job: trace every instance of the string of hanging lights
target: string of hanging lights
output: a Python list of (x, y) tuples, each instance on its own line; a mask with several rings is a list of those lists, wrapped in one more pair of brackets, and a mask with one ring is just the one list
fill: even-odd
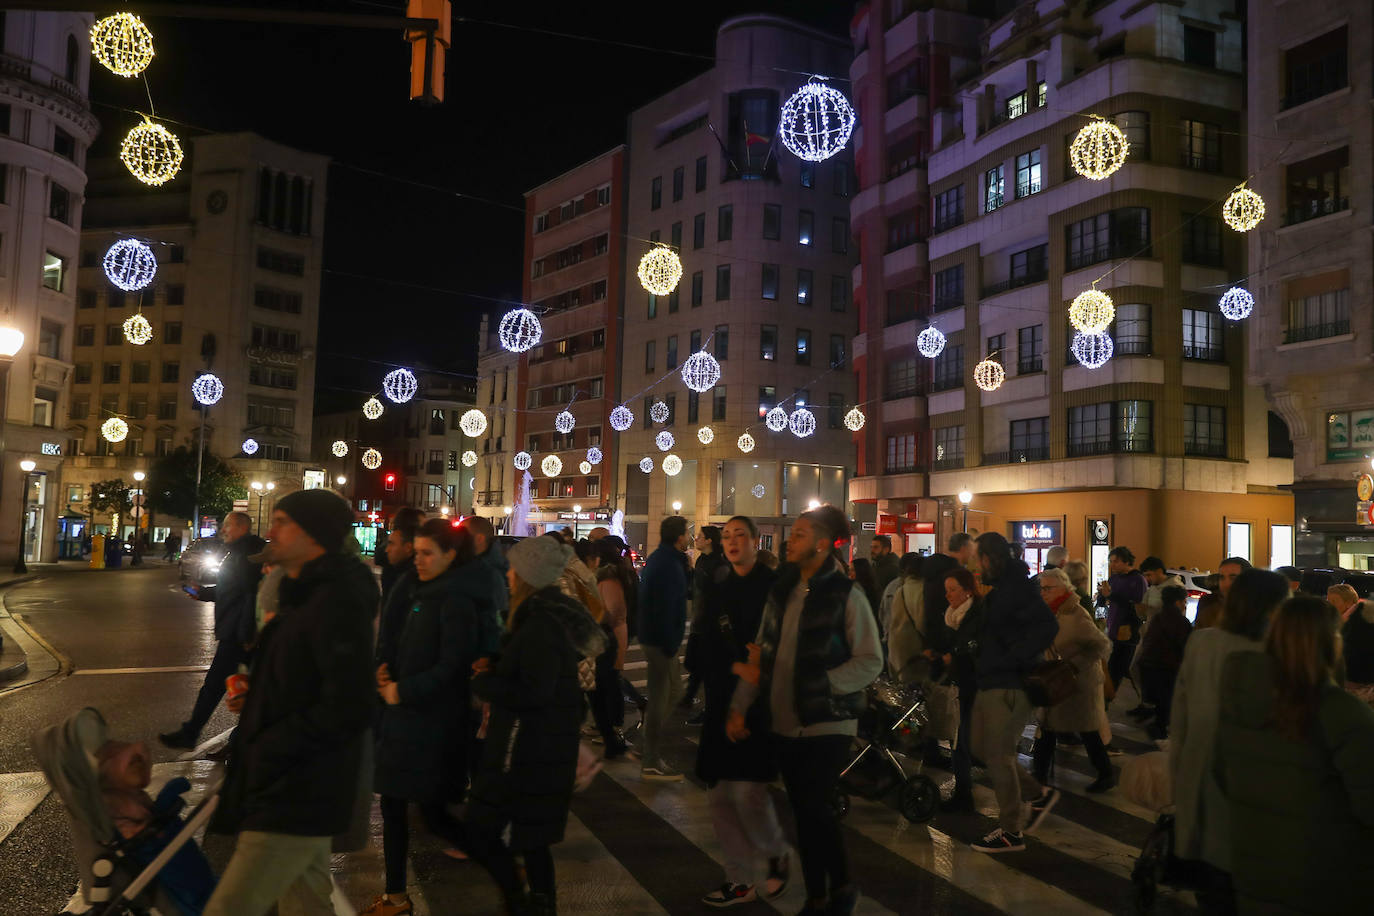
[(812, 75), (808, 82), (796, 90), (781, 107), (778, 128), (778, 136), (783, 146), (802, 160), (820, 162), (832, 157), (844, 149), (850, 138), (856, 122), (856, 115), (847, 98), (840, 92), (827, 85), (823, 77)]

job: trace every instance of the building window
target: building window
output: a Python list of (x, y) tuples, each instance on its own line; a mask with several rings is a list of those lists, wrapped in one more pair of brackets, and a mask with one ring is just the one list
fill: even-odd
[(1183, 433), (1185, 454), (1222, 458), (1226, 457), (1225, 407), (1220, 406), (1189, 404), (1183, 404)]
[(851, 167), (848, 162), (836, 160), (833, 165), (832, 171), (833, 181), (833, 194), (838, 197), (849, 197), (852, 188)]
[(778, 329), (776, 325), (765, 324), (761, 326), (759, 358), (763, 360), (771, 361), (776, 359), (778, 339)]
[(695, 391), (688, 391), (688, 413), (687, 422), (690, 424), (695, 424), (699, 422), (699, 393)]
[(54, 153), (73, 162), (77, 161), (77, 145), (75, 140), (71, 135), (57, 127), (54, 131), (53, 149)]
[(1318, 98), (1348, 85), (1347, 71), (1348, 26), (1341, 27), (1287, 51), (1284, 55), (1285, 86), (1284, 109)]
[(1048, 417), (1042, 417), (1010, 421), (1010, 451), (1007, 457), (1008, 463), (1016, 462), (1045, 460), (1049, 458), (1049, 450)]
[(1001, 207), (1004, 201), (1004, 166), (1000, 164), (986, 171), (984, 178), (984, 206), (985, 212), (991, 212)]
[[(163, 340), (164, 344), (176, 345), (182, 343), (182, 326), (180, 322), (166, 322), (163, 326)], [(291, 336), (294, 338), (294, 331)], [(294, 346), (290, 349), (295, 350)]]
[(587, 477), (585, 480), (585, 486), (586, 496), (595, 498), (599, 497), (600, 485), (600, 477)]
[(1340, 149), (1286, 166), (1287, 199), (1286, 224), (1291, 225), (1349, 209), (1349, 148)]
[(105, 326), (105, 346), (117, 346), (123, 343), (124, 337), (122, 330), (122, 326), (118, 324), (110, 324)]
[(704, 191), (707, 185), (708, 156), (701, 156), (696, 159), (695, 164), (695, 175), (694, 188), (696, 192)]
[(118, 310), (125, 308), (127, 295), (125, 291), (117, 289), (109, 289), (106, 293), (106, 304), (109, 309)]
[(138, 419), (145, 419), (147, 415), (148, 401), (146, 395), (135, 395), (130, 397), (129, 402), (129, 414), (131, 418)]
[(136, 361), (131, 364), (131, 382), (138, 384), (149, 383), (151, 375), (150, 369), (151, 365), (150, 361)]
[(934, 278), (934, 311), (939, 312), (958, 307), (964, 307), (964, 273), (962, 264), (957, 264), (949, 268), (935, 272)]
[(1182, 312), (1183, 358), (1217, 362), (1224, 361), (1224, 341), (1220, 314), (1210, 309), (1194, 309), (1184, 308)]
[(712, 340), (714, 351), (714, 356), (718, 361), (728, 359), (729, 325), (716, 325), (712, 336)]
[(703, 290), (704, 280), (702, 271), (697, 271), (693, 273), (691, 280), (691, 298), (690, 303), (691, 307), (697, 307), (703, 304)]
[(644, 369), (646, 373), (653, 372), (655, 368), (656, 356), (656, 341), (648, 339), (645, 343)]
[(1290, 343), (1350, 334), (1350, 314), (1349, 289), (1339, 289), (1298, 298), (1290, 298), (1289, 303), (1288, 325), (1285, 331), (1285, 343)]
[(40, 330), (37, 351), (40, 356), (56, 360), (61, 358), (61, 339), (64, 326), (60, 323), (43, 318), (40, 323)]
[(1116, 114), (1113, 119), (1129, 141), (1129, 158), (1137, 161), (1148, 161), (1150, 157), (1149, 113), (1145, 111), (1127, 111)]
[(106, 363), (103, 365), (102, 380), (106, 384), (119, 383), (121, 376), (121, 364), (116, 362), (112, 363)]
[(937, 233), (962, 224), (963, 220), (963, 186), (962, 184), (935, 195), (934, 202), (934, 229)]
[(916, 470), (916, 437), (914, 433), (886, 437), (886, 456), (885, 473), (908, 473)]
[(813, 243), (814, 229), (814, 213), (809, 210), (799, 210), (798, 238), (798, 244), (805, 246), (811, 246)]
[(74, 366), (74, 383), (81, 384), (89, 384), (92, 379), (92, 365), (89, 363), (76, 363)]
[(1150, 257), (1150, 210), (1134, 207), (1115, 210), (1069, 224), (1066, 228), (1066, 270), (1074, 270), (1110, 259), (1137, 256)]
[(1045, 280), (1047, 276), (1047, 262), (1048, 244), (1044, 244), (1014, 253), (1010, 256), (1009, 267), (1009, 288), (1014, 288)]
[(665, 357), (666, 369), (671, 370), (677, 368), (678, 358), (677, 335), (671, 335), (667, 338), (665, 350)]
[(656, 210), (661, 207), (662, 189), (662, 177), (659, 176), (652, 179), (651, 184), (650, 206), (651, 210)]
[(50, 185), (49, 217), (64, 224), (70, 224), (71, 216), (71, 195), (69, 191), (53, 181)]
[(184, 304), (184, 286), (180, 284), (169, 284), (165, 289), (165, 304), (171, 306), (178, 306)]
[(716, 386), (712, 391), (712, 419), (715, 421), (722, 421), (726, 419), (726, 390), (725, 386)]
[(887, 252), (891, 252), (911, 245), (920, 240), (920, 212), (917, 207), (898, 213), (888, 218), (886, 226), (887, 232)]
[(848, 276), (838, 275), (833, 275), (831, 285), (831, 311), (842, 312), (847, 310), (850, 296), (850, 282)]
[(730, 296), (731, 276), (731, 267), (728, 265), (719, 265), (716, 270), (716, 284), (715, 297), (716, 301), (724, 301), (729, 300)]
[(780, 240), (781, 226), (781, 206), (774, 204), (765, 204), (763, 209), (762, 238), (769, 240)]
[(1150, 306), (1146, 304), (1134, 303), (1117, 304), (1112, 335), (1115, 345), (1115, 353), (1122, 356), (1139, 355), (1148, 355), (1152, 352), (1151, 341)]
[(658, 297), (651, 293), (647, 295), (647, 302), (646, 311), (648, 320), (656, 317), (657, 311), (657, 301)]
[(1251, 527), (1250, 523), (1232, 522), (1227, 521), (1226, 526), (1226, 544), (1225, 555), (1229, 557), (1238, 557), (1249, 561), (1251, 554)]
[(1069, 430), (1068, 453), (1070, 457), (1099, 454), (1122, 453), (1140, 453), (1152, 451), (1152, 402), (1131, 400), (1093, 404), (1069, 409)]
[(816, 170), (816, 163), (808, 161), (802, 161), (799, 166), (799, 183), (802, 188), (810, 189), (814, 187)]
[(305, 260), (303, 256), (264, 247), (258, 247), (257, 252), (257, 266), (268, 271), (295, 276), (303, 276), (305, 271)]
[(695, 215), (693, 222), (693, 230), (692, 245), (694, 250), (699, 250), (704, 246), (705, 236), (705, 213), (700, 213)]
[(887, 150), (887, 179), (895, 178), (925, 163), (922, 144), (923, 137), (920, 133), (914, 133), (890, 143)]
[(254, 306), (262, 308), (292, 314), (301, 314), (303, 298), (301, 293), (276, 289), (256, 287), (254, 291)]
[(1025, 374), (1043, 371), (1044, 367), (1044, 325), (1039, 325), (1018, 329), (1018, 374)]
[(761, 285), (761, 297), (766, 300), (776, 300), (778, 296), (779, 276), (779, 268), (777, 264), (770, 264), (764, 263), (762, 267)]
[(810, 333), (809, 329), (798, 328), (796, 332), (795, 361), (797, 365), (808, 366), (811, 364)]
[(777, 406), (777, 401), (776, 388), (773, 386), (760, 386), (758, 390), (759, 405), (758, 410), (758, 415), (760, 419), (764, 419), (769, 411)]
[(58, 392), (52, 389), (41, 387), (35, 387), (34, 391), (33, 402), (32, 425), (40, 427), (53, 427), (57, 410)]
[(1183, 28), (1183, 40), (1184, 62), (1210, 68), (1216, 68), (1216, 33), (1209, 29), (1185, 24)]
[(832, 368), (839, 368), (844, 366), (846, 362), (846, 337), (842, 334), (830, 334), (829, 365)]
[(295, 369), (255, 364), (250, 364), (249, 375), (249, 383), (260, 386), (284, 389), (295, 389), (297, 385), (297, 375)]
[(1005, 104), (1005, 119), (1010, 120), (1018, 118), (1027, 113), (1027, 92), (1024, 90), (1007, 98)]
[(892, 108), (916, 94), (925, 92), (927, 87), (927, 71), (926, 62), (922, 59), (917, 59), (902, 69), (889, 76), (886, 83), (888, 108)]
[(676, 202), (681, 200), (684, 192), (685, 176), (685, 172), (684, 167), (679, 166), (674, 169), (672, 176), (672, 200)]
[(42, 286), (59, 292), (63, 291), (65, 283), (67, 260), (51, 251), (46, 251), (44, 258), (42, 277)]
[(914, 396), (920, 393), (921, 367), (916, 356), (910, 356), (902, 358), (886, 361), (884, 399), (889, 400)]
[(1221, 219), (1196, 214), (1182, 213), (1182, 260), (1187, 263), (1216, 267), (1224, 267)]
[(78, 291), (78, 308), (83, 309), (92, 309), (96, 307), (98, 298), (96, 291), (91, 289), (82, 289)]
[(845, 413), (845, 403), (844, 394), (832, 392), (828, 395), (827, 418), (827, 426), (831, 429), (843, 429), (843, 420)]
[(680, 252), (682, 245), (682, 224), (680, 220), (671, 224), (670, 231), (671, 247)]
[(723, 205), (718, 208), (717, 235), (717, 241), (728, 241), (732, 239), (733, 235), (733, 205)]
[(965, 426), (957, 426), (938, 428), (933, 431), (934, 437), (934, 464), (937, 469), (944, 469), (962, 467), (964, 462)]
[(805, 306), (809, 306), (811, 302), (810, 296), (813, 283), (813, 271), (809, 269), (799, 268), (797, 274), (797, 304)]
[(609, 205), (611, 201), (611, 189), (609, 185), (605, 185), (596, 189), (596, 206), (600, 207)]
[(94, 346), (95, 338), (95, 330), (94, 325), (78, 325), (76, 332), (75, 346)]
[(932, 389), (937, 392), (964, 387), (964, 360), (962, 344), (947, 344), (943, 351), (937, 356), (934, 362), (934, 375)]
[(850, 230), (849, 219), (835, 216), (832, 220), (832, 253), (848, 253), (849, 248)]
[(1210, 172), (1219, 172), (1221, 168), (1220, 147), (1220, 132), (1217, 125), (1197, 120), (1183, 119), (1180, 123), (1181, 142), (1180, 163), (1181, 167)]
[(675, 288), (669, 293), (668, 300), (668, 311), (670, 315), (679, 312), (680, 298), (680, 288)]
[(1027, 153), (1018, 156), (1016, 160), (1016, 197), (1021, 198), (1037, 193), (1041, 190), (1041, 152), (1038, 148)]

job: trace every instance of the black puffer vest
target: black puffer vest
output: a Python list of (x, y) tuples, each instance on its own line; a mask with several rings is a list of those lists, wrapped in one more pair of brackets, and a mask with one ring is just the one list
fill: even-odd
[[(863, 691), (837, 696), (832, 691), (827, 671), (850, 659), (852, 652), (847, 640), (846, 611), (849, 596), (854, 584), (833, 561), (811, 578), (798, 624), (793, 689), (798, 718), (803, 726), (857, 718), (866, 704)], [(783, 619), (789, 595), (800, 580), (799, 568), (789, 563), (782, 570), (770, 594), (761, 629), (761, 695), (768, 696)]]

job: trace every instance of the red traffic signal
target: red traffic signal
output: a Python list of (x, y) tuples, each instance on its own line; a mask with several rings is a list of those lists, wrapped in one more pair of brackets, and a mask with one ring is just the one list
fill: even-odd
[(387, 473), (384, 478), (385, 488), (388, 491), (395, 491), (396, 477), (395, 473)]

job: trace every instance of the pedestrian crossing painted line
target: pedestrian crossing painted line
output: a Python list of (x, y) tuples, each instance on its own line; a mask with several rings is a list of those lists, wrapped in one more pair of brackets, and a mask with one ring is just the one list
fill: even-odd
[(92, 676), (138, 674), (180, 673), (204, 672), (209, 670), (210, 665), (188, 665), (182, 666), (147, 667), (76, 669), (71, 673), (75, 676)]

